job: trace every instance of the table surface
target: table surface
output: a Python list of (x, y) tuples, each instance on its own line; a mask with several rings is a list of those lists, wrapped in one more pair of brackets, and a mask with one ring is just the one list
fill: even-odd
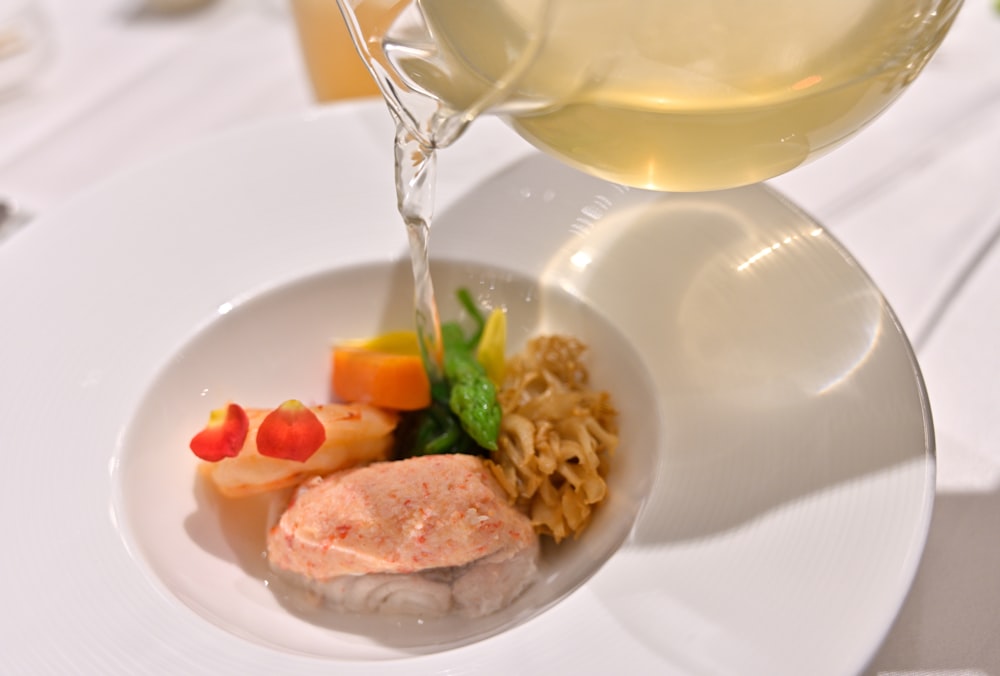
[[(897, 620), (866, 673), (901, 675), (1000, 674), (1000, 532), (1000, 349), (1000, 147), (1000, 17), (991, 0), (967, 0), (954, 28), (921, 77), (887, 113), (844, 148), (770, 183), (812, 214), (840, 239), (881, 287), (914, 345), (928, 387), (937, 437), (937, 497), (926, 550), (914, 586)], [(281, 0), (216, 0), (200, 11), (165, 17), (143, 10), (138, 0), (42, 0), (54, 48), (45, 70), (22, 92), (0, 99), (0, 197), (14, 198), (27, 214), (42, 215), (119, 172), (219, 133), (277, 117), (309, 113), (314, 107), (287, 7)], [(497, 124), (497, 166), (531, 150)], [(462, 179), (447, 179), (440, 189), (444, 205), (463, 188)], [(448, 176), (462, 176), (462, 166), (452, 167)], [(459, 163), (474, 160), (457, 154)]]

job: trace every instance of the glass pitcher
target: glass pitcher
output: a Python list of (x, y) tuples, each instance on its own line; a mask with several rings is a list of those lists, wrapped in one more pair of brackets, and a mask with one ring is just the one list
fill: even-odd
[(881, 113), (918, 74), (951, 25), (962, 0), (338, 0), (355, 42), (397, 119), (428, 148), (445, 147), (479, 114), (501, 115), (518, 133), (539, 148), (579, 168), (612, 181), (645, 188), (690, 191), (734, 187), (774, 177), (835, 147)]

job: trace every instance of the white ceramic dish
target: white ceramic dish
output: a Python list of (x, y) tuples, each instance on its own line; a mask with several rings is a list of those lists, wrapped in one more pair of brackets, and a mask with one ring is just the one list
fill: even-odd
[[(823, 229), (763, 187), (709, 195), (658, 195), (611, 186), (529, 154), (486, 182), (477, 179), (501, 132), (472, 134), (451, 155), (465, 177), (448, 184), (446, 203), (432, 236), (436, 257), (495, 267), (538, 281), (537, 315), (554, 326), (614, 327), (630, 342), (623, 355), (594, 354), (603, 378), (623, 381), (641, 455), (652, 447), (654, 462), (624, 467), (625, 513), (648, 500), (625, 544), (591, 579), (542, 613), (484, 640), (427, 646), (371, 631), (318, 626), (278, 606), (210, 512), (199, 511), (191, 458), (167, 436), (185, 439), (227, 387), (260, 398), (319, 397), (325, 384), (323, 350), (335, 318), (315, 319), (323, 297), (350, 270), (397, 270), (405, 239), (393, 212), (386, 125), (377, 106), (346, 106), (307, 120), (289, 120), (227, 136), (135, 171), (90, 192), (0, 247), (0, 312), (3, 322), (0, 442), (7, 456), (1, 494), (8, 524), (5, 662), (16, 673), (505, 673), (851, 674), (861, 669), (879, 644), (906, 594), (922, 550), (933, 497), (933, 441), (926, 399), (911, 349), (877, 289)], [(360, 294), (340, 292), (336, 301), (349, 335), (386, 321), (400, 300), (375, 273)], [(287, 329), (261, 331), (291, 304), (302, 342), (290, 347)], [(633, 349), (644, 368), (627, 367)], [(617, 545), (614, 532), (597, 549)]]
[[(387, 660), (459, 647), (524, 622), (570, 593), (598, 570), (625, 540), (649, 491), (665, 436), (659, 423), (654, 385), (625, 338), (572, 296), (502, 270), (463, 263), (435, 263), (434, 282), (443, 289), (468, 288), (483, 307), (504, 307), (508, 317), (508, 345), (518, 350), (527, 337), (543, 333), (571, 333), (586, 342), (593, 355), (614, 355), (612, 360), (594, 359), (590, 375), (595, 386), (614, 392), (625, 453), (618, 454), (608, 481), (610, 494), (581, 539), (554, 546), (544, 541), (539, 573), (545, 582), (533, 585), (508, 608), (481, 618), (391, 618), (339, 614), (311, 607), (270, 574), (264, 556), (268, 515), (287, 495), (225, 501), (201, 478), (194, 455), (184, 451), (192, 434), (203, 426), (208, 411), (232, 401), (267, 408), (290, 398), (322, 403), (329, 399), (330, 347), (333, 342), (413, 326), (412, 277), (408, 261), (349, 266), (311, 277), (248, 300), (229, 310), (191, 340), (166, 364), (143, 396), (118, 446), (114, 486), (116, 517), (127, 545), (158, 584), (204, 618), (254, 642), (288, 651), (337, 660)], [(448, 293), (441, 298), (440, 309), (444, 318), (459, 318), (458, 302)]]

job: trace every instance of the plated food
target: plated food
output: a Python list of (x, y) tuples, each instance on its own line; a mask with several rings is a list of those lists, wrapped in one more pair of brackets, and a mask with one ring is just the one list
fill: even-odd
[(505, 313), (496, 308), (487, 320), (465, 291), (460, 294), (470, 332), (457, 321), (443, 324), (443, 380), (434, 381), (424, 372), (415, 333), (401, 332), (336, 345), (332, 350), (331, 388), (336, 401), (310, 405), (291, 399), (272, 409), (246, 408), (232, 401), (212, 413), (206, 426), (192, 437), (189, 447), (203, 461), (198, 468), (225, 499), (270, 494), (275, 506), (272, 522), (259, 524), (267, 533), (266, 555), (273, 574), (336, 611), (435, 617), (450, 614), (476, 618), (504, 608), (534, 582), (543, 537), (558, 542), (585, 531), (594, 509), (609, 495), (605, 478), (618, 443), (616, 413), (608, 393), (591, 389), (583, 342), (560, 334), (535, 337), (520, 354), (505, 357)]
[[(331, 341), (409, 325), (413, 313), (410, 263), (387, 255), (405, 247), (391, 205), (374, 205), (367, 175), (381, 176), (379, 135), (356, 131), (381, 117), (373, 107), (358, 128), (339, 112), (223, 139), (198, 155), (184, 154), (92, 195), (57, 228), (38, 230), (33, 253), (4, 278), (43, 275), (45, 254), (70, 250), (60, 269), (78, 280), (108, 279), (96, 295), (92, 284), (39, 283), (33, 303), (14, 303), (13, 331), (31, 326), (31, 308), (44, 307), (64, 328), (50, 335), (22, 336), (32, 358), (8, 354), (15, 382), (36, 383), (18, 395), (12, 439), (36, 446), (55, 409), (79, 438), (59, 454), (19, 454), (16, 477), (45, 476), (65, 501), (37, 501), (37, 482), (12, 481), (12, 504), (36, 505), (33, 519), (11, 521), (36, 556), (14, 563), (18, 577), (40, 583), (14, 586), (13, 618), (34, 637), (59, 636), (60, 650), (87, 671), (104, 674), (130, 662), (207, 673), (225, 664), (248, 673), (371, 674), (449, 673), (458, 665), (485, 673), (547, 674), (601, 668), (656, 673), (698, 664), (706, 643), (675, 639), (699, 631), (734, 673), (805, 673), (817, 660), (844, 674), (861, 669), (905, 595), (923, 542), (933, 489), (933, 453), (926, 449), (922, 386), (904, 337), (861, 268), (826, 234), (781, 249), (744, 274), (722, 265), (789, 234), (808, 234), (817, 226), (763, 187), (700, 197), (613, 191), (537, 157), (471, 189), (461, 202), (449, 201), (435, 225), (435, 279), (446, 320), (460, 315), (448, 290), (466, 285), (483, 303), (508, 310), (508, 351), (518, 352), (530, 336), (562, 332), (587, 343), (592, 382), (614, 395), (621, 444), (607, 477), (609, 492), (578, 539), (540, 537), (539, 578), (507, 608), (475, 620), (453, 615), (434, 620), (301, 609), (278, 594), (264, 557), (268, 496), (224, 499), (196, 469), (200, 461), (185, 448), (210, 412), (229, 400), (270, 409), (288, 398), (327, 402)], [(710, 369), (729, 336), (749, 336), (768, 364), (810, 353), (813, 360), (795, 369)], [(775, 390), (777, 372), (802, 376), (796, 383), (821, 383), (874, 328), (878, 340), (836, 388)], [(616, 201), (587, 237), (568, 227), (596, 194)], [(275, 217), (290, 204), (285, 253), (274, 256)], [(193, 195), (200, 212), (192, 219), (187, 198), (150, 210), (149, 194)], [(14, 641), (12, 660), (29, 672), (41, 653)], [(767, 315), (731, 302), (749, 290), (769, 302)], [(602, 253), (584, 271), (569, 258), (580, 250)], [(148, 321), (135, 321), (139, 300), (160, 305)], [(59, 383), (31, 373), (48, 358)], [(723, 344), (687, 342), (711, 327)], [(111, 467), (83, 448), (115, 449)], [(236, 226), (248, 255), (229, 257)], [(468, 138), (474, 152), (495, 152), (488, 138)], [(747, 640), (772, 662), (748, 662)], [(845, 616), (864, 619), (850, 632), (839, 631)], [(760, 616), (778, 598), (788, 612)], [(301, 182), (300, 162), (322, 180)], [(658, 228), (665, 217), (692, 227)], [(346, 218), (330, 223), (331, 202)], [(153, 640), (122, 642), (137, 631)], [(262, 154), (266, 163), (247, 163), (247, 154)], [(330, 138), (347, 149), (330, 155)], [(768, 396), (756, 396), (754, 373)], [(73, 559), (74, 575), (59, 572)], [(461, 190), (480, 179), (470, 173)]]
[(330, 606), (346, 611), (439, 616), (452, 611), (473, 618), (499, 610), (516, 597), (534, 578), (539, 547), (538, 538), (527, 516), (511, 505), (479, 458), (464, 454), (444, 454), (415, 457), (394, 462), (380, 462), (311, 480), (302, 485), (268, 536), (267, 552), (272, 570), (293, 583), (315, 593)]

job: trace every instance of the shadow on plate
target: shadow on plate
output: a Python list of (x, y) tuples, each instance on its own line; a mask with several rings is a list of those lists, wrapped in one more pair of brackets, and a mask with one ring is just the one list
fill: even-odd
[(869, 659), (905, 596), (923, 546), (933, 497), (933, 437), (929, 408), (915, 357), (889, 306), (867, 275), (823, 227), (765, 186), (754, 186), (715, 193), (669, 194), (630, 189), (582, 176), (543, 156), (532, 156), (508, 168), (465, 196), (437, 219), (430, 247), (440, 255), (482, 251), (482, 232), (495, 233), (488, 256), (509, 258), (518, 270), (579, 299), (625, 335), (655, 385), (656, 411), (664, 436), (652, 491), (628, 543), (588, 585), (608, 617), (629, 638), (631, 651), (640, 647), (680, 673), (853, 674)]
[[(570, 293), (599, 313), (627, 337), (655, 380), (666, 441), (653, 495), (633, 536), (632, 544), (654, 546), (700, 539), (741, 527), (768, 512), (830, 488), (911, 461), (930, 462), (933, 450), (929, 413), (916, 361), (887, 303), (862, 269), (821, 226), (769, 189), (759, 186), (705, 194), (669, 194), (630, 189), (580, 175), (543, 156), (531, 156), (494, 176), (439, 216), (430, 247), (440, 255), (482, 252), (482, 232), (495, 233), (488, 255), (493, 259), (507, 255), (524, 273), (538, 275), (550, 286)], [(534, 227), (508, 227), (528, 220)]]
[[(925, 553), (911, 591), (892, 629), (865, 674), (917, 673), (964, 674), (979, 676), (1000, 673), (1000, 647), (993, 639), (1000, 631), (1000, 619), (996, 611), (1000, 604), (1000, 584), (996, 572), (1000, 567), (1000, 540), (997, 536), (996, 519), (1000, 511), (1000, 492), (995, 490), (985, 493), (944, 493), (937, 496)], [(942, 454), (946, 451), (946, 439), (942, 444)]]

